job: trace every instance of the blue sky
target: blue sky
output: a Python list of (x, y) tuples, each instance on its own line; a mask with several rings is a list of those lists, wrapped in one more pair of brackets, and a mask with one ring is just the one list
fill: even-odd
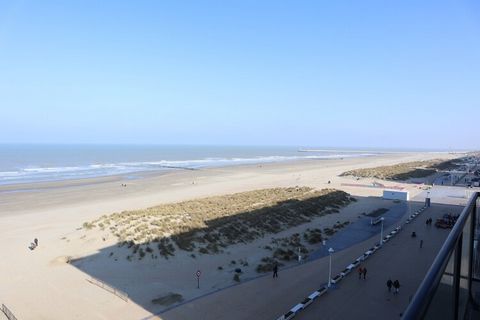
[(183, 1), (0, 1), (0, 142), (69, 143), (124, 143), (277, 145), (424, 148), (479, 148), (478, 123), (480, 116), (480, 5), (474, 0), (458, 1)]

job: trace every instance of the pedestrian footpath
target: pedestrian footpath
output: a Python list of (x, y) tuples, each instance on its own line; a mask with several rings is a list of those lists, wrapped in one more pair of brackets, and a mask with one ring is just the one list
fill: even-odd
[[(187, 319), (276, 319), (315, 292), (323, 295), (295, 317), (295, 319), (332, 319), (384, 319), (397, 318), (408, 303), (408, 296), (413, 294), (420, 283), (449, 231), (426, 227), (424, 218), (440, 216), (447, 212), (461, 212), (461, 207), (434, 205), (417, 219), (413, 219), (398, 235), (390, 240), (384, 247), (362, 264), (368, 269), (365, 281), (358, 281), (357, 275), (351, 275), (333, 286), (326, 295), (322, 290), (328, 280), (329, 256), (291, 268), (279, 271), (279, 277), (274, 279), (271, 275), (247, 282), (187, 303), (181, 306), (160, 314), (159, 318), (166, 320)], [(356, 258), (362, 256), (368, 248), (379, 242), (378, 234), (364, 241), (333, 254), (332, 275), (337, 275)], [(389, 277), (400, 280), (401, 287), (396, 299), (393, 294), (389, 294), (385, 284)], [(409, 234), (414, 230), (422, 239), (427, 239), (421, 252), (419, 248), (419, 238), (412, 239)], [(389, 233), (394, 226), (385, 230), (385, 234)], [(338, 306), (350, 306), (347, 308)]]
[[(424, 277), (435, 257), (448, 235), (449, 230), (439, 229), (425, 225), (425, 218), (431, 216), (434, 220), (446, 213), (451, 212), (460, 213), (462, 208), (444, 205), (434, 205), (424, 214), (420, 215), (421, 219), (412, 220), (404, 226), (402, 231), (376, 254), (364, 263), (362, 267), (368, 268), (368, 275), (366, 280), (350, 277), (343, 281), (320, 300), (298, 314), (294, 319), (316, 319), (320, 316), (325, 319), (399, 319)], [(420, 248), (420, 239), (425, 239), (422, 248)], [(417, 237), (412, 237), (412, 232), (416, 233)], [(391, 286), (389, 290), (389, 280)]]

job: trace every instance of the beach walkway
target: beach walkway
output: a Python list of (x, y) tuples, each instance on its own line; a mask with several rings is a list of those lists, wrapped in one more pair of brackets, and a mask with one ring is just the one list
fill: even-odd
[[(309, 261), (324, 257), (329, 255), (328, 250), (330, 246), (337, 251), (347, 249), (351, 246), (369, 239), (377, 235), (380, 241), (379, 235), (381, 228), (380, 223), (374, 226), (370, 225), (373, 218), (366, 216), (359, 217), (361, 218), (351, 223), (340, 232), (336, 233), (328, 239), (326, 246), (322, 246), (318, 249), (310, 253), (308, 259)], [(403, 217), (413, 213), (413, 208), (420, 206), (417, 203), (411, 206), (404, 203), (393, 205), (385, 214), (381, 215), (384, 219), (383, 224), (385, 230), (389, 230), (398, 226)]]
[[(366, 280), (359, 280), (357, 274), (352, 275), (340, 283), (338, 289), (332, 290), (319, 301), (313, 304), (297, 317), (297, 319), (315, 319), (321, 314), (323, 319), (399, 319), (431, 265), (436, 255), (447, 237), (449, 230), (437, 229), (434, 225), (427, 227), (425, 221), (427, 217), (432, 217), (434, 221), (438, 217), (451, 212), (460, 213), (462, 208), (456, 208), (452, 210), (452, 206), (437, 205), (427, 210), (410, 224), (404, 226), (402, 231), (379, 251), (366, 261), (363, 265), (368, 271)], [(395, 295), (387, 290), (386, 282), (389, 278), (393, 281), (398, 279), (401, 285), (399, 294)], [(416, 231), (417, 238), (411, 238), (411, 231)], [(423, 248), (420, 248), (420, 240), (423, 240)]]
[[(404, 226), (403, 230), (362, 265), (368, 269), (367, 280), (359, 280), (355, 272), (349, 275), (335, 287), (321, 297), (296, 317), (302, 319), (316, 319), (320, 316), (324, 319), (344, 319), (348, 318), (363, 319), (397, 319), (407, 305), (409, 299), (415, 292), (446, 237), (449, 231), (425, 226), (425, 219), (429, 217), (436, 218), (448, 212), (460, 213), (462, 208), (448, 205), (433, 205), (411, 223)], [(326, 284), (328, 277), (328, 256), (315, 261), (279, 272), (279, 279), (273, 279), (269, 276), (250, 281), (206, 296), (184, 304), (158, 315), (162, 319), (168, 320), (193, 318), (198, 319), (276, 319), (313, 292)], [(334, 254), (332, 266), (332, 275), (338, 274), (347, 265), (379, 240), (377, 235), (367, 240)], [(385, 284), (389, 277), (399, 280), (401, 284), (400, 295), (389, 294)], [(411, 231), (417, 232), (417, 238), (411, 238)], [(419, 248), (420, 239), (424, 240), (423, 249)], [(395, 226), (385, 229), (389, 231)], [(157, 318), (153, 316), (148, 319)]]

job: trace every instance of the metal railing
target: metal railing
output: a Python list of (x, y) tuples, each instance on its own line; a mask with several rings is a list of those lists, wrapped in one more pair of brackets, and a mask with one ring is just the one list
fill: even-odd
[(414, 319), (464, 319), (469, 310), (478, 307), (479, 299), (475, 297), (475, 290), (480, 290), (480, 281), (478, 265), (480, 259), (479, 232), (479, 222), (477, 212), (477, 203), (480, 193), (474, 192), (460, 215), (426, 275), (403, 315), (403, 319), (407, 320)]
[(99, 279), (92, 277), (89, 279), (85, 279), (89, 282), (113, 294), (125, 301), (126, 301), (127, 303), (129, 298), (127, 293), (123, 292), (123, 291), (112, 286)]

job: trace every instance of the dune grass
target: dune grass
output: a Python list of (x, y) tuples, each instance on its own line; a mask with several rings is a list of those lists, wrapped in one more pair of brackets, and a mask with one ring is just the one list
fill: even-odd
[(365, 214), (366, 216), (371, 217), (378, 217), (384, 214), (389, 211), (388, 209), (384, 208), (379, 208), (367, 214)]
[(454, 163), (458, 162), (458, 159), (443, 161), (439, 160), (423, 161), (418, 161), (402, 163), (388, 166), (382, 166), (371, 168), (366, 168), (347, 171), (341, 174), (340, 176), (351, 176), (367, 178), (375, 178), (385, 180), (393, 180), (402, 181), (414, 178), (422, 178), (427, 177), (435, 173), (439, 170), (455, 169), (458, 166)]
[(263, 273), (272, 271), (275, 264), (280, 266), (285, 265), (281, 262), (287, 263), (298, 260), (298, 254), (300, 254), (303, 260), (307, 259), (312, 249), (308, 249), (305, 244), (314, 245), (327, 239), (334, 234), (350, 224), (349, 220), (342, 222), (338, 221), (330, 228), (326, 227), (323, 231), (317, 228), (313, 229), (308, 228), (303, 232), (303, 236), (297, 232), (288, 237), (278, 238), (273, 238), (270, 245), (263, 248), (272, 251), (271, 256), (267, 256), (261, 259), (260, 263), (257, 265), (256, 270), (259, 273)]
[(201, 254), (218, 253), (229, 245), (240, 243), (247, 243), (269, 234), (274, 234), (292, 227), (309, 222), (315, 217), (338, 212), (340, 208), (350, 203), (353, 199), (349, 194), (342, 191), (331, 189), (315, 190), (308, 187), (294, 187), (292, 188), (280, 188), (264, 189), (162, 205), (140, 210), (126, 211), (103, 216), (96, 220), (84, 224), (86, 229), (99, 228), (109, 231), (117, 236), (121, 245), (125, 245), (132, 250), (134, 255), (145, 256), (145, 249), (150, 243), (155, 242), (151, 247), (158, 250), (162, 257), (167, 258), (174, 255), (175, 248), (187, 251), (197, 251)]

